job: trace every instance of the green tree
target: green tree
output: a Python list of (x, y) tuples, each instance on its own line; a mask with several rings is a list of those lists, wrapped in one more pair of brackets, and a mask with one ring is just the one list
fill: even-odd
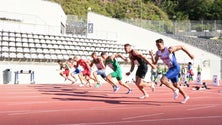
[(222, 0), (215, 0), (213, 4), (211, 6), (209, 10), (211, 14), (209, 18), (209, 19), (214, 20), (222, 20)]
[(89, 7), (93, 10), (91, 11), (107, 16), (115, 18), (119, 18), (138, 19), (159, 20), (168, 20), (168, 15), (152, 2), (148, 0), (51, 0), (60, 4), (64, 10), (66, 14), (75, 15), (79, 16), (80, 17), (86, 17), (87, 11)]

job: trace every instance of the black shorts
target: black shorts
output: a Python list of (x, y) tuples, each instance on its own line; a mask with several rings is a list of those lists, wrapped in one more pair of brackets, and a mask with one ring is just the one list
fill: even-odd
[(136, 76), (140, 77), (140, 78), (144, 79), (148, 70), (148, 67), (146, 63), (141, 64), (143, 65), (138, 66), (138, 68), (136, 72)]

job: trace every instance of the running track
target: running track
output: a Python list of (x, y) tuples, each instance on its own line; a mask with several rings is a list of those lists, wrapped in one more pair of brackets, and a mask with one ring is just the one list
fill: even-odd
[(155, 92), (151, 92), (150, 88), (146, 88), (151, 96), (148, 98), (143, 100), (137, 99), (141, 94), (137, 88), (132, 84), (129, 85), (134, 89), (132, 93), (128, 95), (124, 94), (127, 90), (121, 86), (120, 90), (116, 93), (113, 93), (110, 85), (105, 84), (100, 88), (77, 87), (77, 85), (61, 84), (44, 84), (26, 85), (0, 85), (0, 125), (173, 125), (177, 124), (182, 125), (222, 125), (222, 93), (218, 92), (222, 89), (222, 87), (208, 86), (212, 89), (203, 91), (194, 91), (189, 88), (185, 88), (185, 91), (190, 95), (191, 99), (185, 104), (180, 104), (180, 101), (183, 99), (181, 95), (177, 100), (172, 100), (172, 93), (167, 87), (157, 87)]

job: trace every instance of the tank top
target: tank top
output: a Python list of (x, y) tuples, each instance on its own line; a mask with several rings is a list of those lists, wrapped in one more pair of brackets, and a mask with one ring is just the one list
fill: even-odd
[(170, 53), (167, 47), (165, 47), (163, 52), (162, 52), (158, 50), (157, 53), (157, 54), (163, 62), (165, 64), (170, 68), (172, 67), (176, 67), (180, 65), (178, 64), (174, 53)]
[(135, 50), (131, 50), (130, 54), (131, 54), (131, 59), (135, 62), (133, 63), (137, 64), (138, 66), (143, 65), (148, 63), (144, 62), (146, 61), (137, 56), (133, 55), (132, 51), (133, 52)]
[(105, 67), (103, 67), (101, 62), (99, 58), (95, 59), (93, 59), (93, 63), (96, 65), (97, 69), (103, 69)]
[(118, 62), (117, 63), (116, 59), (111, 60), (110, 56), (109, 55), (105, 62), (106, 64), (107, 65), (112, 69), (115, 71), (116, 69), (120, 68), (120, 66)]
[(81, 59), (77, 62), (78, 66), (80, 66), (84, 69), (88, 69), (87, 63), (82, 59)]

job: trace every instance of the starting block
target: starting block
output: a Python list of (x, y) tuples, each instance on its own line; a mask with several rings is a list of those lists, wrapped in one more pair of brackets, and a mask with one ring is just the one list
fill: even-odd
[(19, 70), (21, 71), (16, 71), (15, 74), (15, 79), (14, 84), (19, 84), (19, 74), (26, 74), (30, 75), (30, 84), (35, 84), (34, 77), (34, 71), (30, 70)]

